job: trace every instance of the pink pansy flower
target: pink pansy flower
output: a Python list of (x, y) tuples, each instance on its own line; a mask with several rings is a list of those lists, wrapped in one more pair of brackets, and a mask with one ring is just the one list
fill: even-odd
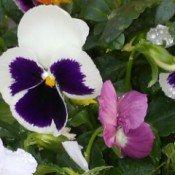
[(100, 103), (99, 112), (99, 119), (103, 126), (103, 135), (106, 145), (110, 148), (114, 146), (121, 150), (122, 156), (129, 156), (135, 158), (142, 158), (148, 156), (151, 151), (154, 139), (154, 135), (150, 127), (151, 126), (143, 121), (146, 115), (148, 105), (147, 102), (147, 95), (143, 94), (136, 91), (131, 91), (125, 94), (120, 97), (118, 97), (112, 84), (111, 81), (106, 81), (103, 85), (101, 92), (101, 96), (99, 98), (99, 105)]

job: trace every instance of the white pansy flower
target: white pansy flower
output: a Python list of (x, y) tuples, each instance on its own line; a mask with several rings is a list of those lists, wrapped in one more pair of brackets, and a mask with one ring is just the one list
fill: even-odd
[(40, 5), (29, 10), (25, 13), (20, 22), (18, 28), (18, 41), (19, 47), (8, 49), (0, 58), (0, 91), (3, 98), (10, 107), (13, 115), (21, 125), (30, 130), (40, 133), (52, 134), (56, 136), (60, 135), (65, 126), (66, 126), (68, 115), (66, 104), (64, 100), (64, 96), (79, 100), (83, 100), (91, 98), (96, 98), (100, 93), (102, 83), (102, 79), (99, 72), (94, 63), (88, 54), (82, 50), (84, 44), (89, 31), (87, 24), (82, 20), (73, 18), (65, 11), (57, 6), (49, 5), (48, 6)]
[(3, 146), (2, 140), (0, 138), (0, 175), (34, 175), (32, 174), (36, 171), (37, 163), (33, 156), (30, 153), (26, 152), (22, 149), (17, 149), (17, 151), (13, 151), (9, 150)]
[(147, 40), (151, 41), (154, 44), (159, 45), (163, 45), (165, 41), (165, 47), (169, 47), (173, 45), (174, 45), (174, 40), (172, 36), (170, 35), (168, 27), (160, 24), (158, 25), (154, 28), (152, 28), (148, 31), (147, 36)]

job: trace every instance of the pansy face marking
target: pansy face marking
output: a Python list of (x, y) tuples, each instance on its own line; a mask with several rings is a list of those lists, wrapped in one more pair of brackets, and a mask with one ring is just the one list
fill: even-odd
[[(41, 5), (26, 12), (19, 24), (18, 31), (19, 47), (13, 48), (6, 51), (0, 58), (0, 76), (1, 82), (0, 87), (0, 91), (4, 99), (10, 106), (13, 115), (23, 126), (32, 131), (43, 133), (51, 133), (55, 135), (59, 135), (66, 124), (68, 115), (66, 106), (62, 94), (70, 98), (81, 100), (98, 97), (102, 84), (102, 79), (95, 65), (91, 59), (82, 49), (84, 43), (88, 33), (88, 27), (84, 22), (78, 19), (71, 18), (69, 14), (56, 6), (49, 6)], [(48, 20), (42, 20), (46, 18)]]

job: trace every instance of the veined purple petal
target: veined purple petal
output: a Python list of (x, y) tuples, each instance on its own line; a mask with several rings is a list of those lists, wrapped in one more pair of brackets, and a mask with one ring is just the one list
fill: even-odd
[(26, 11), (33, 7), (34, 7), (33, 1), (31, 0), (15, 0), (15, 2), (21, 10), (25, 12)]
[(84, 84), (84, 80), (85, 76), (81, 71), (80, 69), (81, 65), (77, 62), (73, 60), (67, 59), (62, 59), (53, 64), (50, 69), (52, 74), (55, 76), (58, 84), (62, 90), (68, 93), (76, 95), (85, 95), (92, 94), (94, 90), (88, 87)]
[(126, 132), (130, 129), (134, 129), (140, 126), (144, 121), (145, 116), (146, 116), (148, 104), (147, 103), (147, 98), (146, 94), (143, 94), (139, 92), (135, 91), (130, 91), (122, 96), (118, 101), (118, 113), (119, 117), (118, 119), (118, 123), (124, 130)]
[(167, 79), (167, 81), (174, 89), (175, 87), (175, 72), (171, 72), (173, 73), (170, 73)]
[(127, 140), (127, 142), (124, 148), (122, 148), (122, 152), (123, 156), (129, 156), (135, 158), (143, 158), (149, 155), (152, 149), (152, 147), (154, 139), (154, 135), (151, 129), (149, 124), (145, 123), (142, 123), (138, 128), (131, 130), (126, 134)]
[(37, 64), (35, 61), (27, 59), (21, 57), (17, 57), (9, 66), (11, 75), (14, 80), (13, 84), (10, 87), (12, 95), (14, 95), (19, 92), (26, 89), (30, 88), (38, 84), (42, 81), (41, 74), (43, 73), (43, 69), (37, 65)]
[(22, 119), (31, 125), (33, 125), (39, 127), (39, 128), (48, 127), (51, 125), (52, 121), (53, 120), (59, 132), (64, 126), (67, 119), (67, 113), (65, 105), (62, 98), (59, 93), (55, 87), (52, 88), (48, 86), (46, 86), (44, 82), (39, 85), (33, 88), (34, 89), (29, 89), (27, 93), (16, 103), (15, 108), (16, 111)]

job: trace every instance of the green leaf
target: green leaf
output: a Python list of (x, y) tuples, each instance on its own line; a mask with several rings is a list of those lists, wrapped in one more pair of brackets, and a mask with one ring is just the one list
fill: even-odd
[(97, 167), (106, 165), (105, 164), (105, 160), (104, 162), (102, 151), (103, 151), (105, 147), (104, 142), (102, 139), (96, 139), (96, 141), (95, 141), (91, 150), (91, 154), (89, 166), (91, 167), (89, 168), (93, 168)]
[(155, 19), (155, 23), (158, 24), (163, 24), (165, 23), (173, 17), (175, 13), (175, 1), (173, 0), (161, 0), (161, 2), (157, 9)]
[(0, 97), (0, 121), (3, 121), (4, 123), (13, 124), (15, 120), (12, 116), (11, 112), (8, 105), (4, 102), (1, 96)]
[(123, 175), (148, 175), (153, 174), (150, 172), (153, 172), (155, 167), (154, 166), (154, 165), (150, 158), (143, 159), (137, 160), (138, 159), (123, 158), (125, 159), (120, 159), (119, 162), (119, 166), (121, 169), (123, 173)]
[(0, 23), (4, 22), (3, 21), (5, 16), (4, 15), (4, 11), (2, 7), (2, 2), (0, 0)]
[(11, 0), (1, 0), (2, 2), (2, 4), (5, 14), (15, 21), (16, 23), (20, 23), (19, 22), (23, 14), (18, 8), (15, 4), (15, 2)]
[(175, 123), (174, 125), (175, 117), (175, 110), (174, 105), (175, 107), (175, 101), (161, 94), (157, 94), (156, 96), (153, 96), (151, 101), (149, 104), (147, 119), (147, 121), (151, 123), (152, 124), (154, 128), (156, 128), (159, 134), (159, 136), (167, 136), (171, 134), (171, 133), (175, 133)]
[(83, 124), (87, 124), (85, 123), (89, 124), (88, 118), (88, 114), (87, 107), (81, 106), (78, 107), (74, 109), (76, 110), (73, 110), (70, 114), (70, 118), (71, 118), (69, 122), (70, 125), (74, 127), (77, 127)]
[(113, 168), (112, 168), (106, 171), (105, 174), (106, 175), (123, 175), (122, 171), (117, 167), (118, 168), (115, 167)]
[(101, 175), (101, 173), (99, 172), (110, 169), (111, 168), (113, 167), (111, 166), (100, 166), (102, 167), (97, 167), (92, 169), (89, 171), (82, 174), (83, 175)]
[(153, 162), (158, 166), (161, 159), (162, 152), (161, 147), (161, 141), (159, 136), (156, 130), (153, 129), (155, 137), (154, 142), (150, 156)]
[(168, 162), (170, 161), (171, 162), (171, 166), (175, 171), (175, 144), (171, 143), (170, 143), (164, 147), (162, 151), (163, 151), (163, 152), (167, 157), (169, 161)]
[(109, 54), (107, 55), (103, 55), (103, 57), (98, 57), (95, 61), (97, 66), (100, 71), (101, 74), (103, 78), (103, 80), (107, 80), (112, 79), (110, 80), (115, 81), (124, 75), (126, 66), (126, 61), (123, 59), (119, 59), (122, 57), (119, 53), (119, 55), (115, 54), (115, 56), (110, 56)]
[(84, 18), (89, 20), (101, 22), (103, 21), (107, 21), (108, 16), (111, 11), (110, 7), (109, 6), (105, 1), (106, 0), (89, 0), (85, 6), (84, 6), (82, 10), (81, 17), (85, 17)]
[(7, 48), (7, 47), (3, 39), (0, 37), (0, 54), (4, 52)]
[(138, 18), (139, 16), (146, 8), (151, 7), (159, 1), (157, 0), (141, 0), (143, 1), (138, 0), (134, 0), (120, 7), (116, 12), (115, 16), (108, 21), (102, 37), (106, 42), (110, 42), (117, 38), (125, 29), (129, 27), (129, 26), (133, 21), (133, 20)]
[(166, 24), (169, 29), (170, 34), (174, 39), (175, 41), (175, 22), (167, 22)]
[(7, 30), (7, 32), (3, 34), (2, 39), (3, 37), (4, 42), (8, 48), (14, 47), (18, 45), (17, 42), (17, 35), (16, 28), (14, 29)]
[(39, 164), (41, 165), (38, 165), (36, 172), (35, 171), (34, 175), (45, 175), (49, 173), (56, 173), (60, 175), (65, 175), (65, 172), (59, 167), (55, 165), (43, 164)]

